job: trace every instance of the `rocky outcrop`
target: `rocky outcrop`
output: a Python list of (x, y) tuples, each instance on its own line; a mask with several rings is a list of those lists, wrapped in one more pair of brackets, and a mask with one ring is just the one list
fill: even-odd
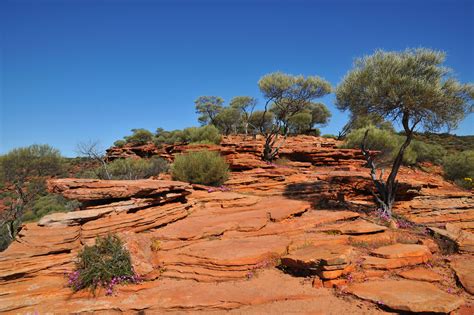
[[(446, 182), (438, 175), (403, 167), (399, 173), (400, 187), (395, 212), (400, 215), (397, 230), (373, 214), (372, 183), (357, 150), (338, 150), (336, 140), (311, 137), (288, 138), (275, 165), (261, 162), (262, 139), (226, 137), (220, 145), (189, 145), (129, 147), (109, 151), (109, 158), (162, 156), (170, 161), (178, 153), (205, 148), (218, 151), (230, 161), (233, 171), (224, 188), (213, 188), (166, 180), (110, 181), (75, 179), (50, 180), (48, 187), (51, 191), (82, 202), (81, 210), (47, 215), (38, 222), (23, 225), (17, 239), (0, 257), (0, 313), (52, 312), (63, 313), (96, 312), (156, 313), (171, 312), (289, 313), (296, 312), (318, 312), (326, 314), (381, 313), (388, 308), (399, 311), (430, 312), (450, 312), (466, 301), (465, 310), (474, 302), (472, 295), (470, 239), (474, 223), (472, 194)], [(72, 270), (77, 252), (96, 237), (109, 233), (117, 233), (131, 254), (133, 266), (145, 281), (138, 284), (118, 286), (112, 297), (99, 291), (95, 298), (85, 291), (74, 293), (68, 288), (63, 274)], [(424, 232), (427, 225), (435, 235), (452, 239), (460, 251), (453, 256), (447, 255), (442, 245), (438, 246), (431, 234)], [(344, 291), (351, 293), (340, 298)], [(462, 286), (456, 287), (457, 279)]]
[[(113, 160), (119, 158), (139, 158), (157, 156), (164, 158), (170, 161), (174, 159), (174, 155), (191, 151), (202, 150), (208, 150), (220, 152), (226, 158), (230, 165), (231, 169), (237, 171), (269, 167), (269, 165), (261, 160), (264, 144), (264, 139), (260, 136), (255, 137), (249, 136), (224, 136), (221, 141), (220, 145), (197, 144), (189, 145), (182, 144), (170, 145), (164, 144), (159, 148), (151, 143), (139, 146), (135, 146), (128, 144), (122, 147), (112, 147), (107, 150), (107, 156), (108, 160)], [(283, 158), (296, 162), (310, 163), (310, 165), (321, 166), (356, 165), (360, 165), (364, 163), (364, 158), (360, 150), (348, 149), (338, 149), (337, 147), (341, 142), (328, 138), (300, 135), (282, 140), (279, 157)]]

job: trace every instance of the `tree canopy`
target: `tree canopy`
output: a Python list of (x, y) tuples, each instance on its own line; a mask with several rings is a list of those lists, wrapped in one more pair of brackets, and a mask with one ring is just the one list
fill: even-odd
[(215, 118), (219, 113), (222, 109), (222, 104), (223, 106), (224, 100), (217, 96), (200, 96), (194, 101), (195, 105), (196, 113), (200, 115), (198, 119), (202, 125), (211, 124), (216, 124)]
[[(311, 76), (305, 77), (301, 75), (294, 76), (280, 72), (274, 72), (264, 76), (259, 80), (258, 85), (266, 100), (265, 107), (262, 117), (263, 122), (268, 111), (274, 112), (276, 119), (274, 126), (269, 130), (260, 130), (265, 138), (265, 144), (263, 156), (263, 160), (272, 160), (278, 152), (279, 146), (275, 146), (278, 136), (282, 130), (285, 137), (289, 132), (289, 122), (291, 117), (306, 110), (311, 110), (311, 101), (315, 99), (323, 96), (331, 92), (331, 86), (329, 82), (317, 76)], [(303, 121), (309, 117), (307, 114), (306, 117), (301, 117)]]
[(474, 86), (470, 84), (462, 84), (453, 77), (452, 70), (444, 66), (445, 56), (443, 52), (419, 48), (421, 49), (408, 49), (402, 52), (386, 52), (381, 50), (377, 51), (372, 55), (357, 59), (352, 70), (346, 75), (336, 91), (336, 106), (341, 110), (349, 110), (356, 115), (375, 114), (383, 118), (401, 122), (406, 131), (420, 125), (427, 130), (438, 130), (443, 127), (455, 128), (468, 112), (472, 111), (474, 92)]
[(399, 150), (394, 160), (391, 171), (386, 181), (381, 177), (376, 177), (376, 169), (373, 156), (366, 150), (366, 141), (369, 129), (365, 132), (365, 136), (361, 146), (363, 152), (371, 169), (371, 175), (378, 192), (375, 196), (384, 213), (390, 217), (398, 183), (396, 177), (404, 157), (404, 154), (411, 142), (415, 128), (420, 127), (426, 130), (438, 130), (444, 127), (450, 129), (456, 127), (466, 114), (472, 112), (474, 95), (474, 86), (470, 84), (462, 84), (453, 77), (452, 70), (444, 66), (445, 56), (443, 52), (420, 48), (421, 49), (408, 49), (402, 52), (387, 52), (380, 50), (371, 55), (356, 60), (353, 69), (348, 72), (336, 90), (336, 105), (341, 111), (350, 110), (352, 117), (372, 116), (399, 122), (403, 127), (406, 137)]

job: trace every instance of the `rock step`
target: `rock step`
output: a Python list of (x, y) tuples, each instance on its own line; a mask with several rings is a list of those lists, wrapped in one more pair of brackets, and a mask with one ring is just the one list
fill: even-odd
[(414, 312), (419, 312), (448, 313), (458, 308), (465, 303), (462, 298), (446, 293), (430, 283), (410, 280), (379, 280), (353, 284), (345, 291), (365, 300), (369, 300), (382, 306), (385, 306), (397, 311)]
[(362, 267), (366, 269), (394, 269), (406, 266), (415, 265), (428, 262), (432, 255), (428, 247), (424, 245), (412, 244), (393, 244), (395, 245), (384, 246), (376, 249), (371, 252), (371, 256), (363, 256)]
[(300, 272), (306, 274), (317, 274), (324, 279), (334, 279), (353, 271), (354, 267), (350, 265), (353, 249), (351, 246), (343, 245), (323, 245), (319, 246), (309, 245), (296, 250), (281, 258), (281, 264), (290, 270), (296, 272)]

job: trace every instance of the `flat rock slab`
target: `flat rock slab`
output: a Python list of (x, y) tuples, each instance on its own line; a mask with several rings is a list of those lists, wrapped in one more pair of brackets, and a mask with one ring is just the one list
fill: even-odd
[(469, 293), (474, 295), (474, 257), (468, 256), (469, 257), (464, 257), (456, 259), (451, 262), (451, 266), (462, 285), (465, 289)]
[(379, 225), (369, 222), (365, 220), (358, 220), (351, 222), (347, 222), (328, 229), (331, 230), (337, 231), (343, 234), (354, 235), (369, 234), (382, 232), (388, 229), (387, 227)]
[(175, 194), (178, 193), (184, 196), (191, 194), (192, 186), (184, 182), (160, 180), (150, 180), (146, 179), (140, 180), (107, 180), (87, 179), (66, 178), (62, 179), (54, 179), (48, 180), (47, 185), (50, 192), (60, 194), (69, 199), (75, 199), (83, 202), (103, 200), (131, 198), (132, 197), (145, 197), (159, 195), (165, 195), (169, 193)]
[(437, 282), (442, 280), (442, 276), (435, 272), (431, 270), (424, 268), (419, 267), (409, 270), (403, 271), (398, 273), (401, 277), (412, 280), (416, 280), (432, 282)]
[(418, 257), (425, 256), (430, 256), (431, 253), (428, 247), (424, 245), (414, 244), (395, 244), (393, 245), (385, 246), (375, 249), (377, 250), (372, 251), (372, 255), (383, 258), (391, 259), (396, 258)]
[(406, 280), (380, 280), (354, 284), (350, 286), (346, 291), (362, 299), (371, 301), (380, 305), (388, 306), (392, 310), (414, 312), (427, 312), (448, 313), (460, 307), (465, 302), (461, 298), (444, 292), (432, 284), (425, 282)]
[(313, 273), (317, 273), (321, 278), (328, 279), (334, 279), (353, 271), (353, 267), (350, 263), (350, 257), (353, 250), (352, 246), (332, 244), (318, 246), (312, 245), (303, 247), (292, 252), (292, 253), (281, 258), (281, 264), (293, 271), (298, 271), (310, 274)]

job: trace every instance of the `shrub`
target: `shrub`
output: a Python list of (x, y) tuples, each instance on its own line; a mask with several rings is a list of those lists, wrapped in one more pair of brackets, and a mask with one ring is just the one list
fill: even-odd
[(392, 160), (395, 152), (399, 147), (401, 137), (387, 130), (379, 129), (373, 126), (369, 126), (371, 127), (358, 129), (354, 130), (347, 135), (345, 142), (342, 147), (349, 148), (360, 148), (362, 142), (366, 131), (369, 128), (369, 132), (367, 138), (367, 149), (372, 150), (381, 151), (381, 155), (379, 156), (382, 160), (387, 161)]
[(52, 194), (48, 194), (40, 197), (33, 201), (31, 207), (26, 207), (23, 217), (23, 221), (36, 221), (46, 215), (50, 213), (59, 212), (67, 212), (72, 211), (79, 207), (80, 203), (74, 200), (68, 200), (60, 195)]
[(183, 130), (165, 131), (164, 129), (160, 128), (157, 129), (155, 139), (155, 145), (160, 146), (164, 144), (185, 143), (202, 143), (219, 144), (221, 139), (221, 135), (216, 127), (212, 125), (200, 127), (194, 127), (186, 128)]
[(153, 157), (155, 158), (145, 159), (128, 158), (124, 159), (117, 159), (109, 163), (107, 167), (112, 179), (123, 179), (132, 180), (137, 179), (148, 178), (152, 176), (155, 176), (168, 170), (169, 166), (167, 161), (163, 159), (158, 157)]
[(31, 145), (31, 146), (13, 149), (5, 155), (0, 158), (0, 179), (9, 183), (16, 183), (22, 185), (28, 178), (35, 177), (53, 176), (63, 173), (63, 159), (58, 150), (48, 145)]
[(446, 178), (452, 180), (459, 185), (465, 188), (471, 189), (473, 186), (472, 182), (474, 178), (474, 150), (465, 151), (447, 156), (444, 161), (443, 166)]
[(110, 235), (96, 238), (96, 243), (92, 246), (86, 246), (78, 253), (76, 264), (76, 270), (69, 275), (69, 280), (68, 284), (74, 292), (88, 287), (94, 294), (97, 287), (101, 286), (105, 288), (108, 295), (112, 294), (114, 285), (126, 282), (138, 282), (138, 276), (134, 273), (129, 252), (124, 248), (121, 240), (115, 235)]
[(447, 153), (446, 149), (442, 146), (438, 144), (431, 144), (425, 143), (421, 141), (415, 140), (410, 146), (416, 154), (416, 162), (431, 162), (437, 164), (442, 164), (443, 160)]
[(116, 147), (120, 147), (120, 148), (124, 146), (127, 142), (124, 140), (118, 140), (116, 141), (112, 144)]
[(145, 129), (132, 129), (132, 135), (128, 136), (125, 136), (124, 139), (126, 143), (131, 143), (135, 145), (142, 145), (152, 141), (153, 139), (153, 133)]
[(221, 157), (218, 153), (209, 151), (198, 151), (197, 152), (193, 152), (176, 156), (172, 169), (172, 173), (173, 179), (191, 183), (215, 186), (223, 184), (228, 177), (228, 165), (223, 157)]
[(324, 134), (320, 137), (332, 139), (336, 139), (339, 137), (333, 134)]
[[(356, 129), (347, 135), (346, 140), (343, 147), (350, 148), (359, 148), (363, 140), (366, 130), (369, 129), (369, 133), (367, 139), (367, 149), (381, 151), (380, 159), (384, 162), (390, 162), (395, 158), (404, 140), (404, 136), (396, 134), (389, 129), (380, 129), (373, 126), (366, 128)], [(442, 163), (443, 158), (446, 154), (446, 150), (442, 146), (434, 144), (428, 144), (414, 139), (406, 150), (404, 155), (403, 162), (406, 165), (413, 165), (419, 162), (427, 161), (438, 164)]]

